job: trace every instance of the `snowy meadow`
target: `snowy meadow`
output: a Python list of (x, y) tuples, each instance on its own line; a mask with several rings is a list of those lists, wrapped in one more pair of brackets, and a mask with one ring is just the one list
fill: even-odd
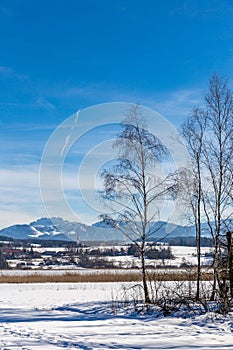
[(188, 317), (171, 315), (166, 317), (153, 313), (148, 314), (135, 312), (131, 307), (120, 307), (116, 309), (113, 300), (122, 299), (122, 291), (130, 288), (131, 284), (109, 283), (45, 283), (41, 284), (0, 284), (0, 350), (34, 350), (39, 349), (43, 350), (62, 349), (129, 349), (173, 349), (186, 350), (191, 349), (208, 350), (233, 349), (233, 337), (232, 330), (233, 326), (232, 315), (223, 316), (209, 312), (205, 314)]

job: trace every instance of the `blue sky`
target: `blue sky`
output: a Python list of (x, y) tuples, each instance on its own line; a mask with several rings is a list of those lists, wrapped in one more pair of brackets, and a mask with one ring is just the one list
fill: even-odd
[[(141, 104), (156, 110), (178, 128), (187, 116), (192, 106), (199, 104), (208, 85), (208, 80), (213, 71), (228, 76), (232, 87), (233, 77), (233, 3), (229, 0), (168, 0), (163, 2), (155, 0), (117, 0), (113, 1), (101, 0), (33, 0), (0, 0), (0, 121), (1, 131), (0, 144), (1, 148), (0, 163), (0, 227), (16, 223), (24, 223), (46, 214), (40, 197), (39, 174), (40, 161), (46, 142), (56, 127), (76, 111), (96, 104), (121, 101)], [(74, 198), (81, 220), (88, 222), (94, 221), (94, 216), (90, 214), (78, 195), (76, 200), (74, 188), (66, 186)], [(69, 178), (75, 171), (80, 158), (74, 159), (70, 155), (67, 159), (68, 168), (64, 182), (69, 183)], [(95, 144), (105, 139), (94, 135)], [(112, 131), (104, 129), (102, 135), (108, 131), (108, 138), (112, 137)]]

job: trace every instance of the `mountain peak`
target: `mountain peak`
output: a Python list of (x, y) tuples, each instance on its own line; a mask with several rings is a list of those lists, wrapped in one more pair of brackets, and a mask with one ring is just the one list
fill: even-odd
[[(12, 238), (19, 239), (39, 238), (48, 239), (60, 239), (78, 241), (110, 241), (115, 240), (122, 241), (126, 240), (125, 236), (118, 230), (112, 227), (108, 221), (102, 220), (91, 225), (87, 225), (76, 222), (71, 222), (58, 217), (49, 218), (43, 217), (28, 224), (20, 225), (14, 225), (0, 230), (0, 235)], [(154, 234), (152, 235), (151, 239), (161, 239), (169, 234), (170, 237), (194, 236), (195, 234), (195, 230), (194, 226), (184, 226), (166, 223), (166, 222), (159, 221), (153, 223)], [(203, 235), (206, 236), (206, 235), (203, 230)], [(123, 222), (118, 224), (123, 225)]]

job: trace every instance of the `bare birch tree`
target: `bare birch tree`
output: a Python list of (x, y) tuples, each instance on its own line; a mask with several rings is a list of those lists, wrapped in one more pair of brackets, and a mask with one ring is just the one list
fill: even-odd
[(214, 240), (214, 271), (215, 281), (213, 291), (213, 299), (215, 294), (216, 282), (217, 279), (220, 288), (219, 270), (219, 266), (221, 255), (221, 236), (225, 231), (232, 230), (233, 202), (232, 203), (233, 180), (232, 176), (233, 166), (233, 94), (227, 83), (226, 79), (220, 77), (215, 73), (210, 80), (209, 90), (205, 98), (206, 105), (205, 110), (206, 120), (208, 133), (205, 136), (205, 146), (203, 155), (206, 172), (205, 180), (206, 188), (204, 195), (204, 206), (206, 215), (209, 223), (213, 223), (212, 231)]
[[(223, 283), (221, 279), (222, 249), (222, 242), (221, 237), (228, 231), (232, 231), (233, 217), (233, 156), (233, 93), (225, 79), (215, 74), (210, 78), (209, 88), (204, 101), (203, 107), (195, 110), (193, 114), (183, 126), (183, 135), (186, 141), (193, 163), (193, 175), (190, 179), (192, 183), (190, 199), (196, 226), (197, 238), (197, 249), (200, 254), (201, 215), (204, 215), (214, 242), (214, 261), (213, 265), (214, 273), (212, 300), (215, 299), (217, 291), (223, 295)], [(198, 280), (200, 277), (200, 258), (198, 255)], [(197, 297), (199, 292), (197, 288)]]
[(192, 173), (186, 173), (185, 180), (186, 200), (188, 205), (191, 210), (192, 215), (195, 227), (196, 235), (197, 259), (197, 280), (196, 299), (198, 300), (200, 296), (201, 265), (201, 259), (200, 261), (201, 251), (201, 224), (203, 216), (202, 213), (202, 168), (203, 146), (203, 140), (206, 126), (206, 122), (205, 113), (199, 108), (195, 108), (192, 113), (192, 114), (188, 119), (182, 126), (182, 135), (185, 140), (187, 148), (189, 152), (192, 163)]
[(111, 222), (113, 226), (117, 228), (131, 241), (136, 245), (140, 253), (142, 279), (145, 303), (151, 303), (148, 287), (145, 259), (145, 254), (149, 238), (155, 234), (158, 229), (154, 222), (159, 219), (160, 209), (160, 200), (173, 192), (174, 186), (173, 179), (168, 175), (161, 179), (157, 170), (157, 166), (166, 158), (168, 154), (167, 150), (157, 137), (146, 130), (146, 125), (139, 106), (136, 104), (128, 114), (123, 122), (123, 129), (114, 144), (118, 151), (119, 157), (112, 167), (106, 168), (102, 171), (102, 176), (104, 184), (104, 189), (102, 197), (111, 209), (115, 204), (120, 206), (121, 211), (113, 210), (113, 215), (104, 218)]

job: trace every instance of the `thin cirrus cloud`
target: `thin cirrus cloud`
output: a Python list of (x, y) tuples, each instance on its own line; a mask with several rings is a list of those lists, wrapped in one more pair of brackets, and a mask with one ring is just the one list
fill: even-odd
[(182, 90), (173, 91), (164, 95), (154, 94), (150, 96), (145, 98), (145, 104), (149, 106), (154, 109), (161, 114), (171, 122), (173, 123), (175, 127), (179, 127), (185, 119), (190, 113), (191, 109), (198, 106), (202, 103), (202, 91), (199, 89), (188, 89)]
[(13, 78), (24, 81), (29, 79), (28, 75), (19, 73), (14, 70), (13, 68), (6, 66), (0, 66), (0, 76), (2, 76), (6, 78)]
[(145, 106), (151, 107), (156, 105), (158, 107), (162, 106), (164, 110), (166, 106), (170, 112), (173, 108), (178, 109), (183, 109), (183, 116), (186, 112), (186, 108), (191, 105), (199, 104), (201, 100), (201, 89), (180, 89), (168, 92), (163, 94), (157, 91), (151, 91), (147, 93), (138, 90), (133, 92), (129, 90), (123, 90), (107, 86), (99, 88), (95, 85), (82, 88), (83, 89), (75, 88), (69, 89), (65, 91), (63, 96), (69, 97), (80, 96), (80, 95), (85, 96), (88, 94), (91, 95), (97, 95), (100, 99), (103, 98), (108, 99), (109, 97), (110, 102), (115, 101), (120, 101), (133, 102), (146, 105)]
[[(199, 89), (188, 88), (184, 90), (167, 91), (165, 94), (158, 91), (141, 91), (138, 89), (127, 89), (123, 86), (119, 86), (103, 83), (96, 83), (90, 82), (87, 84), (76, 86), (70, 86), (63, 82), (48, 87), (44, 85), (36, 87), (36, 83), (27, 75), (16, 72), (10, 67), (4, 66), (0, 66), (0, 75), (8, 79), (15, 78), (21, 82), (24, 87), (24, 80), (27, 79), (37, 92), (35, 96), (31, 96), (27, 102), (3, 101), (0, 100), (0, 106), (21, 109), (43, 110), (53, 112), (56, 110), (59, 112), (58, 107), (52, 100), (60, 101), (60, 105), (62, 100), (66, 105), (75, 106), (76, 110), (81, 107), (106, 102), (127, 102), (138, 103), (156, 109), (159, 113), (164, 114), (165, 117), (174, 121), (175, 116), (178, 122), (188, 113), (188, 109), (192, 106), (200, 103), (201, 97), (201, 93)], [(69, 115), (63, 115), (65, 119)]]
[[(38, 165), (30, 165), (22, 167), (16, 167), (0, 169), (0, 189), (1, 195), (0, 210), (1, 218), (0, 229), (9, 225), (28, 222), (42, 216), (47, 216), (46, 207), (42, 202), (40, 190), (39, 167)], [(80, 204), (80, 210), (82, 205), (82, 201), (76, 185), (73, 180), (74, 176), (74, 172), (72, 171), (69, 173), (65, 173), (62, 177), (65, 184), (66, 190), (70, 191), (68, 195), (64, 191), (64, 196), (68, 202), (73, 198)], [(56, 208), (59, 208), (59, 202), (64, 198), (60, 198), (57, 194), (56, 188), (54, 188), (54, 176), (59, 176), (51, 170), (50, 174), (48, 174), (47, 185), (47, 190), (50, 192), (49, 203), (45, 203), (54, 208), (54, 213), (57, 213)]]
[(38, 108), (42, 108), (48, 110), (55, 110), (56, 108), (56, 106), (50, 102), (47, 98), (43, 97), (41, 97), (41, 96), (37, 98), (34, 105), (37, 109), (38, 106)]
[[(5, 148), (0, 175), (2, 205), (0, 205), (0, 213), (3, 213), (1, 223), (2, 228), (10, 223), (28, 222), (37, 217), (47, 215), (40, 196), (39, 168), (42, 152), (50, 134), (57, 126), (54, 119), (52, 123), (44, 119), (29, 123), (10, 121), (9, 127), (12, 131), (12, 140), (3, 135)], [(181, 123), (188, 114), (191, 106), (200, 104), (200, 90), (191, 89), (171, 91), (165, 94), (154, 92), (147, 93), (138, 91), (131, 92), (125, 89), (103, 85), (99, 89), (98, 84), (90, 84), (86, 87), (78, 88), (68, 87), (62, 91), (47, 91), (42, 89), (39, 96), (35, 98), (33, 103), (21, 103), (22, 108), (43, 109), (53, 112), (58, 107), (49, 99), (72, 101), (76, 99), (88, 97), (90, 103), (117, 101), (135, 102), (146, 106), (155, 109), (176, 126)], [(71, 150), (71, 157), (67, 158), (62, 177), (62, 185), (67, 201), (75, 202), (77, 212), (82, 212), (86, 204), (82, 201), (78, 180), (79, 162), (86, 157), (86, 164), (81, 169), (81, 180), (82, 190), (88, 195), (101, 187), (98, 177), (97, 171), (100, 165), (98, 159), (102, 157), (107, 159), (111, 158), (112, 151), (110, 147), (101, 149), (94, 147), (91, 154), (85, 155), (90, 151), (88, 137), (81, 139), (79, 146)], [(47, 185), (52, 192), (50, 205), (55, 208), (60, 199), (53, 190), (53, 177), (58, 175), (50, 173)], [(21, 79), (11, 68), (0, 66), (0, 73)], [(87, 161), (96, 169), (96, 178), (90, 175), (90, 168)], [(112, 138), (112, 133), (108, 130), (102, 130), (102, 133), (106, 133), (106, 139)], [(101, 141), (95, 138), (93, 147)], [(86, 217), (92, 217), (86, 207)], [(16, 102), (12, 107), (19, 107)], [(25, 135), (29, 135), (26, 142)], [(14, 166), (18, 162), (19, 167)]]
[(0, 180), (1, 186), (0, 186), (2, 190), (5, 189), (5, 190), (15, 188), (13, 189), (19, 188), (23, 189), (27, 188), (30, 189), (38, 187), (38, 166), (24, 166), (18, 165), (20, 166), (16, 166), (7, 168), (1, 168), (0, 171)]
[[(17, 115), (18, 112), (24, 112), (29, 110), (36, 111), (34, 110), (54, 111), (57, 107), (43, 94), (42, 94), (38, 86), (29, 75), (16, 71), (10, 67), (6, 66), (0, 66), (0, 78), (2, 78), (6, 85), (11, 83), (13, 87), (12, 95), (6, 96), (4, 100), (3, 96), (0, 100), (0, 107), (11, 109)], [(22, 94), (23, 99), (19, 99)]]
[(9, 108), (26, 109), (24, 108), (31, 109), (38, 109), (51, 110), (55, 110), (56, 108), (56, 106), (50, 102), (46, 98), (42, 97), (38, 97), (34, 100), (36, 101), (26, 103), (16, 102), (0, 102), (0, 106), (11, 107)]
[(41, 202), (39, 189), (38, 182), (39, 184), (38, 175), (38, 168), (35, 166), (17, 166), (19, 167), (0, 168), (0, 184), (1, 200), (0, 204), (1, 222), (0, 226), (4, 227), (10, 224), (23, 223), (35, 218), (37, 213), (41, 210)]
[(14, 71), (10, 68), (5, 66), (0, 66), (0, 74), (12, 74), (13, 72)]
[(113, 86), (106, 84), (91, 84), (91, 83), (85, 86), (69, 87), (62, 90), (58, 89), (55, 91), (50, 90), (50, 94), (55, 96), (60, 99), (69, 100), (80, 99), (85, 98), (92, 102), (93, 104), (107, 102), (129, 102), (141, 104), (147, 107), (154, 109), (165, 117), (172, 121), (177, 125), (183, 121), (182, 119), (190, 113), (190, 108), (197, 106), (201, 103), (202, 95), (201, 89), (195, 88), (180, 89), (168, 91), (164, 93), (157, 91), (151, 91), (147, 92), (138, 90), (128, 90), (119, 86), (120, 87)]

